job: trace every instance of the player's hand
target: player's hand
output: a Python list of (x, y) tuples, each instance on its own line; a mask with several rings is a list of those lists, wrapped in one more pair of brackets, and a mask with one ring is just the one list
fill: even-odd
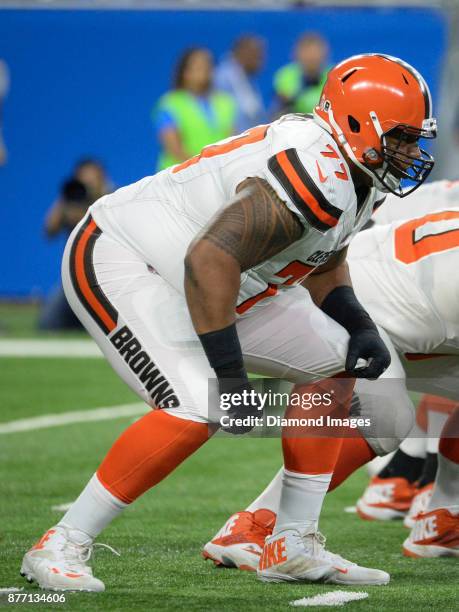
[(236, 379), (233, 375), (231, 378), (221, 377), (218, 378), (220, 397), (220, 404), (222, 408), (222, 414), (227, 422), (233, 419), (245, 419), (244, 423), (231, 422), (227, 425), (222, 427), (223, 431), (236, 435), (242, 435), (252, 430), (255, 423), (253, 417), (262, 417), (262, 413), (258, 396), (250, 383), (244, 370)]
[[(388, 368), (391, 362), (390, 354), (387, 348), (376, 329), (364, 329), (353, 332), (350, 337), (345, 367), (346, 371), (350, 373), (357, 378), (376, 379)], [(359, 359), (367, 360), (368, 365), (364, 367), (356, 367), (357, 363)]]

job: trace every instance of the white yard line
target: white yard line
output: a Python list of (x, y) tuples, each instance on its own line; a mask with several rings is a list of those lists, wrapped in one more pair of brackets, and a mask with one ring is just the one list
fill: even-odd
[(2, 339), (0, 342), (0, 357), (52, 357), (75, 358), (100, 357), (103, 356), (98, 346), (92, 340), (64, 339), (20, 339), (8, 340)]
[(65, 512), (70, 509), (70, 508), (73, 504), (73, 502), (69, 502), (61, 504), (51, 506), (51, 510), (61, 512)]
[(342, 606), (346, 603), (368, 598), (368, 593), (360, 591), (356, 592), (350, 591), (341, 591), (333, 591), (311, 597), (304, 598), (290, 602), (290, 606), (297, 607), (336, 606)]
[(0, 435), (49, 428), (71, 424), (106, 420), (110, 420), (122, 417), (142, 415), (152, 409), (145, 404), (139, 403), (106, 407), (102, 407), (94, 409), (66, 412), (58, 414), (51, 414), (11, 421), (4, 423), (0, 423)]

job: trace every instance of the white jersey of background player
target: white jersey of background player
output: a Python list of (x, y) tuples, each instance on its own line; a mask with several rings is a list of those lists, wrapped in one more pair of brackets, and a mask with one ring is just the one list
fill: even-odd
[(446, 208), (450, 206), (457, 207), (459, 204), (459, 181), (440, 180), (424, 184), (416, 190), (416, 197), (404, 199), (400, 206), (400, 200), (392, 194), (388, 194), (384, 202), (384, 206), (378, 207), (372, 217), (372, 221), (378, 225), (385, 225), (393, 222), (417, 218), (433, 212), (437, 209)]
[(459, 296), (459, 286), (454, 282), (458, 275), (459, 253), (459, 186), (443, 181), (419, 189), (412, 199), (406, 202), (408, 210), (400, 206), (405, 220), (398, 220), (386, 225), (378, 225), (360, 235), (350, 247), (351, 275), (358, 295), (378, 323), (387, 331), (399, 352), (404, 353), (459, 353), (459, 312), (457, 307)]

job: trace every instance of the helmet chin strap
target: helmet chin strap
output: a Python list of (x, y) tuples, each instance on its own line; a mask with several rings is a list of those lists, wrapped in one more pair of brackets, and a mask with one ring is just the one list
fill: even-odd
[[(386, 185), (382, 182), (378, 172), (371, 170), (358, 160), (355, 154), (341, 129), (335, 120), (330, 102), (327, 113), (328, 115), (329, 123), (319, 116), (314, 109), (313, 114), (314, 120), (322, 127), (328, 131), (332, 136), (335, 131), (339, 144), (345, 149), (347, 154), (354, 164), (371, 178), (374, 187), (383, 192), (389, 192), (398, 188), (400, 184), (400, 180), (389, 172), (387, 172), (384, 178)], [(371, 110), (370, 117), (378, 135), (380, 138), (383, 132), (379, 121), (375, 112)], [(383, 177), (387, 167), (387, 162), (384, 162), (380, 172)]]
[[(385, 160), (382, 167), (379, 171), (375, 169), (372, 173), (376, 178), (377, 183), (375, 185), (380, 191), (389, 193), (399, 189), (401, 180), (391, 173), (390, 170), (386, 172), (388, 164)], [(370, 111), (369, 115), (373, 123), (376, 132), (381, 141), (383, 135), (383, 131), (377, 115), (375, 111)], [(384, 177), (385, 185), (380, 177), (380, 176)]]

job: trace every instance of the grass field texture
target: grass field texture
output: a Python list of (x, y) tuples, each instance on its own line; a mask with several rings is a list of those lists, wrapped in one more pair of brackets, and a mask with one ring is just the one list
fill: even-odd
[[(66, 604), (9, 604), (0, 596), (0, 606), (19, 608), (48, 609), (56, 607), (72, 610), (159, 610), (226, 611), (287, 610), (292, 600), (334, 590), (331, 586), (311, 585), (261, 584), (252, 573), (217, 569), (200, 557), (201, 547), (234, 511), (242, 510), (260, 491), (277, 471), (281, 461), (280, 441), (273, 439), (218, 439), (211, 441), (166, 480), (139, 500), (103, 533), (100, 540), (116, 548), (122, 554), (119, 558), (106, 551), (97, 552), (94, 563), (95, 572), (107, 585), (104, 594), (66, 594)], [(128, 417), (109, 421), (77, 424), (0, 436), (0, 587), (24, 586), (27, 592), (37, 592), (36, 588), (28, 586), (18, 574), (24, 551), (60, 518), (52, 506), (74, 500), (115, 438), (132, 421)], [(400, 522), (384, 523), (364, 522), (355, 515), (344, 513), (344, 508), (355, 503), (367, 480), (366, 471), (360, 471), (335, 492), (327, 497), (321, 523), (329, 548), (356, 562), (389, 571), (392, 579), (387, 587), (352, 588), (370, 593), (368, 599), (347, 604), (347, 608), (372, 611), (418, 610), (459, 610), (457, 591), (459, 567), (454, 559), (415, 560), (402, 557), (401, 544), (407, 532)], [(136, 398), (101, 359), (0, 358), (0, 422), (40, 415), (135, 402)]]

